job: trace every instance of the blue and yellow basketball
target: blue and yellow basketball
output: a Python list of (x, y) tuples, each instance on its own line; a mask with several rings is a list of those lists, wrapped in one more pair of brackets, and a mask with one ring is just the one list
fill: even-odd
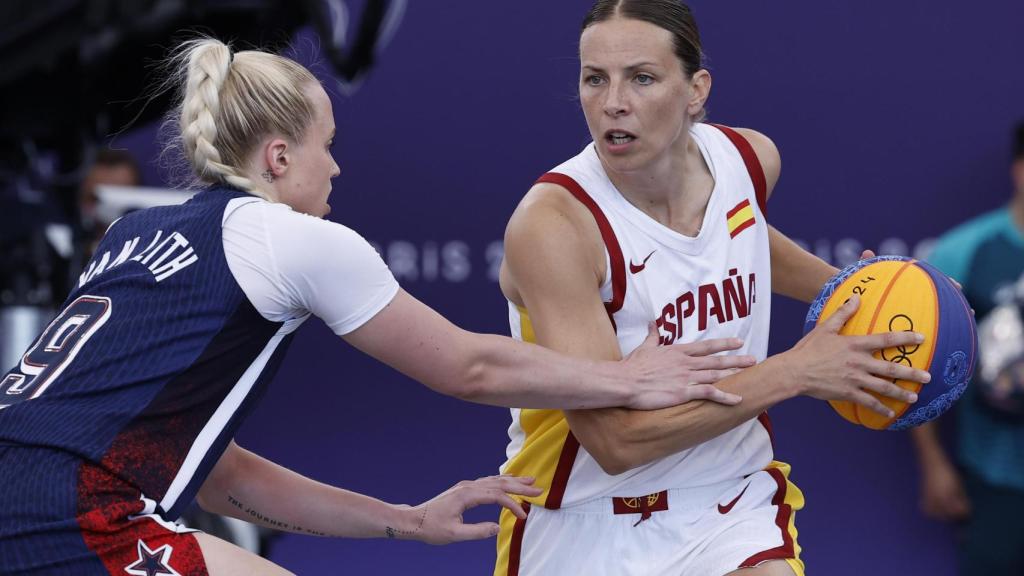
[(974, 371), (977, 346), (977, 329), (969, 306), (958, 288), (944, 274), (925, 262), (898, 256), (881, 256), (854, 263), (829, 280), (811, 305), (804, 327), (805, 334), (829, 317), (854, 294), (860, 294), (861, 302), (858, 310), (841, 331), (844, 335), (865, 335), (893, 331), (911, 330), (924, 334), (925, 340), (919, 345), (890, 348), (874, 353), (879, 358), (926, 370), (932, 375), (928, 385), (897, 379), (897, 385), (918, 394), (918, 401), (911, 405), (889, 398), (875, 395), (896, 414), (888, 418), (865, 407), (846, 401), (830, 401), (831, 406), (846, 420), (873, 429), (901, 430), (934, 419), (947, 410), (962, 394)]

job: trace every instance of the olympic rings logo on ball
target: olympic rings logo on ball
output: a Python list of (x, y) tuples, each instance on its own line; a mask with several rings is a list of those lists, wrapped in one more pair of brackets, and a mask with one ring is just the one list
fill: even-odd
[[(890, 358), (886, 354), (886, 349), (881, 350), (881, 355), (884, 360), (913, 367), (913, 363), (910, 357), (919, 350), (921, 344), (915, 344), (912, 348), (902, 345), (896, 347), (897, 355)], [(898, 314), (890, 319), (888, 326), (890, 332), (903, 331), (914, 331), (914, 322), (910, 317), (904, 314)]]

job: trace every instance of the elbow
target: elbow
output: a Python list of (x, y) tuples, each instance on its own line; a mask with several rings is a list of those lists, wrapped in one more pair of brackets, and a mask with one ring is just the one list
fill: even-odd
[(457, 370), (453, 376), (437, 380), (435, 385), (429, 387), (442, 394), (456, 398), (467, 402), (482, 403), (488, 386), (487, 381), (490, 371), (487, 365), (482, 361), (475, 360), (466, 362), (466, 365)]
[(619, 475), (634, 469), (649, 462), (642, 458), (637, 446), (630, 440), (628, 431), (620, 429), (619, 434), (606, 434), (595, 442), (591, 442), (584, 446), (595, 461), (604, 472), (611, 476)]
[(616, 476), (624, 473), (634, 468), (627, 460), (616, 455), (612, 454), (601, 454), (603, 455), (591, 454), (604, 473), (610, 476)]
[(580, 441), (605, 473), (614, 476), (622, 474), (653, 462), (660, 458), (658, 439), (663, 435), (658, 423), (652, 422), (648, 413), (622, 409), (612, 409), (604, 411), (605, 417), (599, 426), (585, 426), (587, 441)]
[(611, 476), (616, 476), (632, 470), (650, 462), (651, 460), (643, 459), (634, 451), (627, 449), (623, 444), (619, 444), (612, 447), (606, 447), (602, 450), (591, 453), (597, 463), (604, 472)]
[(451, 346), (459, 351), (453, 361), (438, 365), (430, 372), (420, 377), (420, 381), (436, 392), (468, 402), (482, 403), (490, 386), (490, 381), (496, 378), (494, 363), (488, 352), (487, 346), (481, 345), (480, 336), (464, 333), (456, 336)]

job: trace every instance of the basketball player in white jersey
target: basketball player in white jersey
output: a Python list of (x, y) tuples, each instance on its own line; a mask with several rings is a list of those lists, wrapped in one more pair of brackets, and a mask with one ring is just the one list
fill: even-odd
[(690, 10), (676, 0), (598, 0), (585, 20), (580, 41), (580, 99), (594, 143), (541, 178), (522, 201), (508, 225), (501, 285), (508, 300), (513, 335), (570, 354), (597, 359), (617, 359), (642, 343), (650, 323), (656, 323), (662, 344), (698, 343), (713, 338), (739, 338), (744, 344), (732, 353), (752, 355), (761, 363), (717, 384), (744, 397), (738, 406), (698, 403), (647, 413), (616, 409), (565, 411), (514, 409), (504, 473), (531, 475), (544, 493), (527, 499), (525, 520), (503, 511), (495, 576), (569, 575), (720, 576), (740, 570), (751, 576), (804, 574), (793, 518), (804, 498), (788, 479), (790, 466), (774, 460), (768, 406), (797, 395), (852, 400), (884, 413), (889, 411), (865, 390), (908, 401), (917, 399), (886, 381), (895, 375), (924, 383), (928, 374), (871, 358), (872, 350), (922, 339), (913, 333), (844, 337), (837, 332), (858, 306), (855, 299), (791, 350), (766, 360), (771, 291), (810, 301), (835, 269), (804, 251), (767, 225), (766, 201), (780, 173), (779, 154), (770, 140), (757, 132), (701, 123), (712, 79), (702, 67), (699, 37)]

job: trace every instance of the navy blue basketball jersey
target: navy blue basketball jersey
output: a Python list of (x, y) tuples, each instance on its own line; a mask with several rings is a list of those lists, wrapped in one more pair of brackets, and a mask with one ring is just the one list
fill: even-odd
[(202, 191), (183, 205), (142, 210), (125, 216), (110, 228), (77, 286), (56, 317), (15, 368), (0, 380), (0, 443), (48, 448), (71, 455), (82, 462), (77, 479), (78, 511), (102, 508), (114, 501), (133, 502), (173, 520), (191, 500), (276, 369), (297, 324), (266, 321), (250, 303), (230, 271), (223, 249), (222, 224), (229, 201), (247, 195), (237, 190), (214, 188)]

